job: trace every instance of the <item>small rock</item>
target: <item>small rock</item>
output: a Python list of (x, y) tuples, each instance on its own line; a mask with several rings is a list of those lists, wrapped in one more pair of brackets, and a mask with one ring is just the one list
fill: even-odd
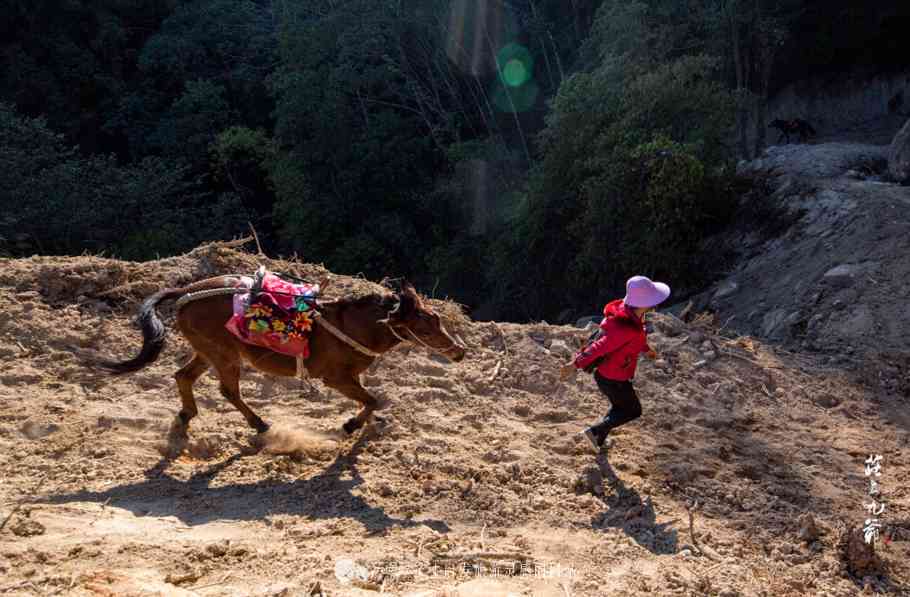
[(818, 405), (824, 408), (832, 408), (836, 407), (841, 404), (841, 400), (835, 396), (827, 393), (817, 394), (818, 395), (813, 396), (813, 402)]
[(855, 264), (842, 264), (829, 269), (824, 273), (823, 280), (833, 285), (842, 287), (851, 285), (855, 277), (862, 272), (863, 267)]
[(59, 426), (53, 423), (47, 424), (43, 424), (32, 421), (26, 421), (23, 425), (21, 431), (28, 439), (34, 440), (41, 439), (50, 435), (59, 430)]
[(675, 337), (680, 335), (686, 331), (686, 326), (685, 322), (678, 318), (668, 314), (654, 314), (650, 319), (657, 331), (668, 337)]
[(528, 336), (538, 344), (542, 346), (544, 345), (547, 339), (543, 333), (537, 332), (528, 332)]
[(10, 528), (14, 535), (21, 537), (28, 537), (42, 535), (45, 533), (46, 529), (42, 524), (30, 518), (19, 518)]
[(819, 536), (819, 532), (815, 523), (813, 516), (809, 513), (803, 513), (798, 519), (799, 529), (798, 534), (798, 538), (805, 543), (812, 543)]
[(554, 339), (551, 343), (549, 349), (551, 353), (563, 358), (570, 358), (574, 355), (574, 351), (568, 346), (564, 340)]
[(357, 563), (350, 559), (342, 558), (335, 561), (334, 571), (336, 578), (343, 584), (348, 584), (355, 580), (364, 581), (368, 580), (369, 576), (369, 572), (367, 568)]
[(838, 549), (841, 561), (848, 572), (858, 577), (863, 577), (878, 574), (882, 569), (882, 563), (875, 551), (874, 545), (866, 543), (862, 527), (854, 527), (841, 533), (838, 543)]
[(888, 172), (891, 178), (897, 182), (903, 182), (910, 181), (910, 121), (909, 119), (895, 136), (889, 148), (888, 155)]
[(714, 292), (713, 299), (716, 300), (721, 299), (731, 295), (737, 291), (739, 287), (735, 281), (730, 280), (725, 282), (720, 285), (715, 293)]
[(705, 334), (699, 331), (692, 331), (688, 338), (688, 342), (693, 345), (701, 345), (706, 339)]
[(226, 542), (221, 542), (217, 543), (209, 544), (205, 549), (208, 553), (215, 557), (221, 557), (225, 556), (228, 552), (229, 544)]
[(576, 493), (581, 494), (587, 493), (596, 495), (603, 492), (602, 484), (603, 480), (602, 474), (598, 466), (591, 465), (584, 470), (575, 481), (575, 489)]

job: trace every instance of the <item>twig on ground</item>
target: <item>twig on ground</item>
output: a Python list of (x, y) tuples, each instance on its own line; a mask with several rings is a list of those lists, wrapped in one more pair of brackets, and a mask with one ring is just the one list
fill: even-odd
[(147, 283), (149, 282), (145, 281), (137, 281), (135, 282), (130, 282), (110, 289), (96, 294), (95, 297), (102, 297), (117, 293), (123, 292), (129, 290), (133, 287), (140, 284)]
[(488, 379), (488, 383), (493, 382), (499, 373), (502, 365), (502, 361), (500, 358), (495, 365), (492, 373)]
[(701, 553), (716, 561), (720, 561), (723, 559), (709, 547), (700, 545), (694, 531), (694, 512), (698, 507), (698, 503), (696, 499), (691, 507), (687, 507), (689, 522), (689, 531), (693, 546)]
[(40, 477), (34, 487), (28, 495), (20, 499), (16, 505), (8, 515), (4, 519), (2, 523), (0, 523), (0, 532), (2, 532), (8, 522), (21, 508), (27, 501), (27, 497), (32, 496), (38, 491), (45, 481), (47, 477), (46, 473)]
[(493, 325), (498, 332), (502, 340), (503, 344), (504, 353), (508, 356), (510, 356), (509, 348), (507, 343), (505, 334), (497, 322), (492, 322)]
[(374, 582), (366, 581), (359, 579), (355, 578), (350, 581), (352, 585), (365, 590), (380, 591), (382, 586)]
[(481, 531), (480, 535), (480, 539), (481, 551), (484, 552), (486, 551), (485, 542), (485, 530), (487, 525), (484, 521)]
[(694, 305), (693, 301), (690, 300), (680, 313), (678, 318), (685, 323), (687, 319), (690, 315)]
[(560, 583), (560, 585), (564, 592), (566, 597), (571, 597), (571, 592), (568, 587), (566, 583)]
[(192, 590), (198, 590), (203, 588), (207, 588), (223, 584), (229, 580), (231, 574), (227, 574), (218, 581), (201, 585), (191, 587)]
[(719, 335), (723, 332), (726, 327), (735, 317), (735, 315), (731, 315), (722, 325), (717, 331), (716, 334)]
[(733, 357), (749, 362), (749, 363), (758, 366), (762, 366), (758, 362), (746, 356), (738, 354), (728, 350), (720, 349), (719, 352), (720, 354)]
[(219, 241), (211, 244), (217, 246), (228, 248), (234, 248), (242, 246), (256, 239), (252, 237), (242, 237), (242, 238), (230, 241)]
[(100, 518), (104, 513), (107, 506), (111, 500), (111, 498), (107, 498), (103, 503), (101, 506), (101, 510), (98, 516), (93, 519), (89, 526), (94, 526), (94, 525)]
[(248, 225), (251, 231), (257, 247), (257, 254), (261, 256), (265, 256), (264, 252), (263, 252), (259, 241), (258, 236), (251, 222), (248, 221)]
[(15, 584), (6, 586), (4, 587), (0, 587), (0, 593), (5, 593), (31, 584), (33, 588), (36, 588), (29, 579)]

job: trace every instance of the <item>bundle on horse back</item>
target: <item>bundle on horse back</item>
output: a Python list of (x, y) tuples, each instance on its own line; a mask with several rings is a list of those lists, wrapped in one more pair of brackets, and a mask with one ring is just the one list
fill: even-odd
[[(298, 375), (298, 361), (292, 356), (243, 341), (228, 330), (225, 325), (234, 315), (234, 294), (251, 290), (242, 284), (244, 277), (231, 275), (206, 279), (182, 288), (164, 289), (146, 298), (140, 306), (138, 317), (143, 336), (143, 344), (137, 356), (124, 362), (95, 357), (88, 364), (114, 374), (126, 374), (136, 372), (154, 362), (160, 355), (165, 344), (166, 330), (157, 313), (157, 306), (166, 301), (178, 299), (176, 323), (178, 329), (194, 350), (192, 357), (175, 375), (182, 405), (178, 418), (185, 427), (198, 412), (192, 389), (194, 382), (210, 368), (214, 369), (220, 381), (220, 391), (243, 415), (250, 426), (260, 432), (266, 432), (270, 427), (245, 404), (241, 396), (239, 383), (242, 361), (266, 373), (290, 377)], [(310, 353), (305, 362), (305, 373), (363, 405), (361, 411), (341, 426), (348, 435), (363, 426), (381, 404), (360, 385), (359, 375), (371, 365), (377, 357), (404, 341), (416, 343), (455, 362), (464, 359), (466, 348), (449, 334), (438, 315), (428, 307), (410, 284), (404, 283), (401, 292), (380, 292), (313, 304), (318, 313), (313, 322), (308, 341)]]

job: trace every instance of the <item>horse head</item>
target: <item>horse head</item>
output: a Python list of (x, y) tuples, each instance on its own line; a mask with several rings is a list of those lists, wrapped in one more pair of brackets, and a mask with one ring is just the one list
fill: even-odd
[(464, 358), (466, 349), (462, 344), (454, 339), (445, 328), (439, 315), (426, 305), (410, 283), (404, 281), (401, 292), (395, 294), (397, 301), (395, 307), (389, 311), (386, 318), (379, 321), (391, 329), (395, 335), (404, 340), (413, 341), (455, 362), (459, 362)]

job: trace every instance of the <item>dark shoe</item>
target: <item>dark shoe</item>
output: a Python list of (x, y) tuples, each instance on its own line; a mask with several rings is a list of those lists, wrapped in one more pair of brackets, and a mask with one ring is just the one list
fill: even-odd
[(600, 451), (606, 438), (607, 433), (600, 431), (595, 425), (584, 430), (584, 434), (596, 452)]

